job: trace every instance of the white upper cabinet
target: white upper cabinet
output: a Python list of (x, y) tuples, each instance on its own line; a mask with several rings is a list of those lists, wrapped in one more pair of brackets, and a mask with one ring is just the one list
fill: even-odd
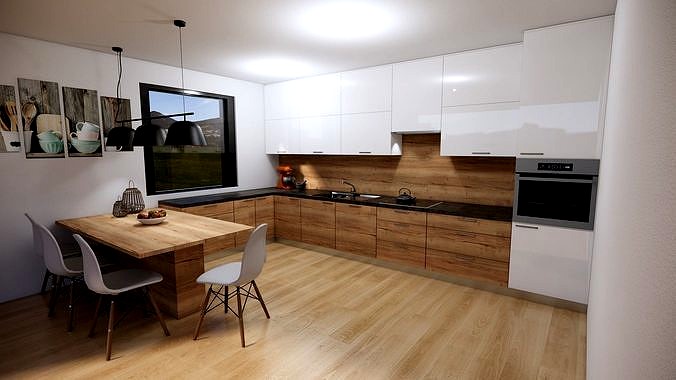
[(265, 131), (266, 153), (269, 154), (277, 154), (296, 153), (300, 151), (300, 140), (299, 119), (281, 119), (279, 120), (269, 120), (265, 121)]
[(337, 154), (341, 152), (340, 140), (341, 136), (341, 125), (340, 116), (323, 116), (319, 117), (299, 118), (300, 142), (300, 148), (299, 153), (310, 154)]
[(600, 158), (602, 134), (613, 24), (612, 16), (599, 18), (528, 31), (524, 32), (524, 43), (521, 100), (523, 123), (517, 134), (517, 150), (519, 156), (539, 156), (557, 158)]
[(341, 116), (341, 142), (342, 152), (346, 154), (377, 155), (401, 155), (401, 136), (391, 134), (391, 112), (376, 112), (374, 113), (349, 114)]
[(449, 107), (444, 107), (441, 135), (441, 156), (515, 156), (516, 146), (516, 132), (521, 124), (520, 112), (518, 103), (498, 103), (484, 105)]
[(340, 73), (341, 81), (341, 114), (391, 111), (392, 103), (392, 65), (385, 65)]
[(298, 99), (300, 95), (298, 81), (287, 81), (264, 86), (265, 110), (265, 120), (271, 120), (292, 118), (297, 116), (300, 111), (300, 103)]
[(520, 98), (520, 89), (522, 58), (522, 44), (507, 45), (452, 54), (444, 56), (443, 77), (443, 107), (508, 102), (518, 102)]
[(340, 74), (330, 74), (277, 83), (265, 86), (265, 119), (269, 120), (304, 117), (340, 115)]
[(441, 112), (443, 61), (443, 57), (439, 56), (394, 64), (393, 69), (392, 114), (392, 132), (439, 132), (441, 123)]

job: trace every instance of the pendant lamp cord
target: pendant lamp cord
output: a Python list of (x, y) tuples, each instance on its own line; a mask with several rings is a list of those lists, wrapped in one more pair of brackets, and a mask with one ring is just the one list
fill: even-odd
[(121, 85), (122, 69), (122, 59), (121, 61), (122, 50), (121, 50), (117, 52), (118, 60), (118, 79), (116, 89), (116, 101), (115, 114), (114, 121), (117, 122), (120, 109), (120, 89)]
[[(182, 27), (178, 26), (179, 32), (179, 42), (180, 54), (181, 76), (182, 100), (183, 106), (183, 110), (184, 114), (186, 112), (185, 99), (185, 95), (184, 74), (183, 62), (182, 41)], [(184, 121), (186, 121), (186, 115), (184, 115)]]

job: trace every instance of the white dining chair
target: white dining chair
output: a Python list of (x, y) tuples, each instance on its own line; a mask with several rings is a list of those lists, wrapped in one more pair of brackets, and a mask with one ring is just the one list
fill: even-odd
[(142, 291), (151, 303), (158, 319), (166, 336), (170, 334), (160, 311), (148, 286), (162, 281), (163, 277), (158, 273), (141, 269), (124, 269), (102, 274), (97, 258), (90, 246), (79, 234), (73, 234), (75, 239), (81, 248), (84, 267), (84, 279), (88, 288), (99, 295), (91, 328), (89, 334), (91, 338), (94, 334), (96, 325), (103, 297), (110, 297), (110, 304), (106, 346), (106, 360), (110, 360), (112, 348), (112, 335), (115, 324), (115, 297), (122, 293), (138, 289)]
[[(245, 341), (243, 321), (243, 313), (248, 299), (252, 298), (259, 301), (267, 318), (271, 319), (269, 313), (257, 286), (255, 280), (261, 272), (266, 258), (266, 240), (267, 224), (261, 224), (252, 232), (246, 244), (241, 262), (236, 262), (224, 264), (207, 271), (197, 278), (197, 282), (210, 285), (201, 307), (200, 316), (192, 339), (197, 340), (205, 315), (224, 304), (226, 314), (229, 310), (238, 318), (242, 348), (245, 347)], [(235, 296), (237, 300), (237, 311), (231, 309), (227, 301)], [(228, 291), (231, 286), (236, 287), (232, 292)], [(256, 295), (251, 294), (252, 287)], [(242, 301), (242, 292), (246, 298)], [(212, 293), (215, 297), (210, 301)], [(214, 286), (219, 286), (215, 291)]]
[(56, 239), (49, 229), (43, 225), (38, 223), (30, 216), (26, 213), (25, 215), (31, 223), (33, 231), (34, 245), (35, 249), (42, 257), (47, 270), (46, 278), (50, 275), (55, 276), (53, 283), (49, 304), (49, 309), (48, 316), (53, 317), (55, 313), (55, 309), (59, 294), (64, 282), (68, 282), (69, 292), (67, 310), (67, 331), (73, 331), (74, 307), (73, 295), (75, 284), (82, 280), (83, 270), (82, 255), (70, 256), (63, 257), (60, 247)]

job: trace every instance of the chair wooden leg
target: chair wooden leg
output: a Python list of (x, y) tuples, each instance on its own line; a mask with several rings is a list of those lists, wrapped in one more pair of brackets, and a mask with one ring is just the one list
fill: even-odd
[(156, 303), (153, 296), (151, 291), (149, 287), (145, 287), (145, 292), (150, 301), (152, 305), (164, 332), (165, 336), (170, 336), (170, 333), (167, 327), (164, 319), (161, 312)]
[(53, 317), (55, 313), (55, 309), (58, 297), (63, 279), (61, 276), (56, 276), (55, 284), (52, 288), (51, 296), (50, 297), (48, 317)]
[(227, 286), (224, 287), (225, 291), (224, 309), (224, 313), (227, 314), (228, 312), (228, 305), (229, 297), (228, 299), (229, 291), (229, 287)]
[(100, 314), (100, 308), (102, 301), (103, 296), (99, 294), (97, 301), (97, 303), (95, 309), (94, 316), (90, 330), (88, 336), (90, 338), (94, 336), (96, 326), (99, 314)]
[(238, 285), (236, 288), (238, 315), (240, 332), (241, 342), (242, 347), (245, 347), (244, 324), (243, 326), (243, 311), (241, 299), (240, 288)]
[(42, 284), (40, 294), (42, 294), (46, 293), (46, 289), (49, 279), (52, 274), (48, 271), (50, 270), (45, 270), (45, 273)]
[(200, 316), (194, 332), (193, 339), (193, 340), (197, 340), (205, 314), (206, 314), (209, 301), (212, 290), (212, 286), (210, 286), (204, 299), (201, 306), (200, 312)]
[(115, 303), (114, 298), (111, 298), (110, 305), (109, 317), (107, 334), (106, 345), (106, 360), (109, 361), (111, 356), (112, 346), (112, 336), (114, 325), (114, 315)]
[(75, 285), (75, 283), (71, 278), (71, 282), (69, 288), (69, 296), (67, 310), (68, 319), (67, 320), (67, 331), (70, 332), (73, 330), (74, 313), (73, 296), (74, 289)]
[(256, 293), (258, 299), (262, 307), (267, 318), (268, 319), (270, 319), (270, 316), (266, 306), (264, 302), (260, 292), (255, 281), (252, 281), (252, 284)]

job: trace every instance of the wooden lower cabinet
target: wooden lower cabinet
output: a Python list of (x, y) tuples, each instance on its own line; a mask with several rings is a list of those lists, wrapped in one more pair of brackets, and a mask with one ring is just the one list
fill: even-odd
[[(207, 217), (213, 218), (230, 222), (234, 222), (234, 201), (228, 201), (226, 202), (222, 202), (204, 205), (181, 208), (167, 205), (163, 205), (160, 201), (159, 206), (168, 210), (174, 210)], [(222, 240), (218, 242), (214, 242), (213, 247), (209, 244), (205, 244), (204, 249), (204, 254), (209, 254), (219, 250), (235, 247), (235, 236), (231, 236), (220, 239)]]
[(335, 202), (305, 199), (301, 199), (301, 241), (305, 243), (313, 244), (330, 248), (335, 248), (336, 238), (336, 225)]
[(274, 239), (275, 235), (275, 224), (274, 201), (274, 196), (267, 196), (265, 197), (255, 198), (255, 217), (256, 227), (264, 223), (268, 224), (267, 235), (267, 239)]
[(275, 234), (277, 238), (281, 238), (298, 241), (301, 241), (301, 225), (300, 202), (300, 198), (295, 198), (283, 196), (274, 196)]
[[(255, 227), (256, 225), (255, 199), (246, 199), (244, 200), (240, 200), (234, 201), (234, 222), (236, 223), (243, 224)], [(245, 245), (252, 231), (238, 232), (235, 237), (236, 247), (242, 247)]]
[(490, 282), (503, 286), (507, 285), (508, 279), (511, 227), (511, 222), (506, 222), (469, 218), (447, 215), (429, 214), (427, 221), (427, 235), (426, 268), (431, 271), (456, 275), (482, 281)]
[(426, 213), (413, 211), (379, 208), (377, 211), (377, 249), (376, 258), (416, 267), (425, 267), (426, 227)]
[(371, 206), (336, 203), (335, 205), (336, 223), (335, 249), (348, 252), (360, 255), (372, 257), (376, 257), (376, 208)]

